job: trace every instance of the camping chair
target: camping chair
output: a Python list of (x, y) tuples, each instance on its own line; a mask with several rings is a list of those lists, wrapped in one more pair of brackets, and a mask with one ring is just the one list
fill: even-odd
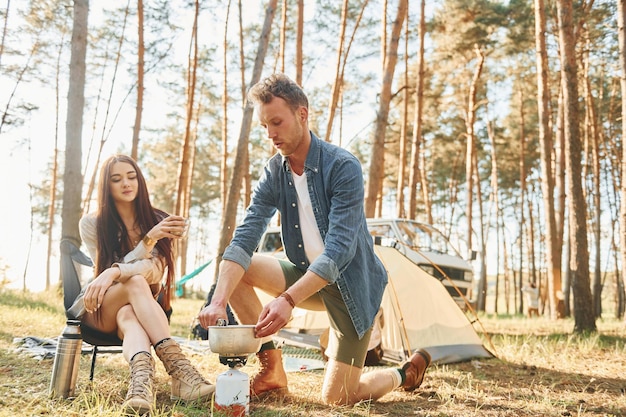
[[(68, 238), (63, 238), (60, 244), (61, 257), (60, 264), (60, 270), (63, 289), (64, 304), (67, 320), (76, 320), (77, 318), (72, 316), (69, 310), (82, 288), (75, 262), (81, 265), (89, 267), (93, 266), (92, 260), (85, 254)], [(86, 326), (81, 326), (81, 334), (83, 340), (93, 346), (89, 380), (93, 381), (95, 365), (98, 351), (100, 347), (122, 346), (122, 340), (116, 337), (95, 330)]]
[[(68, 320), (76, 320), (77, 318), (72, 315), (69, 310), (77, 296), (82, 291), (82, 285), (76, 267), (76, 263), (89, 267), (93, 266), (92, 260), (77, 247), (72, 240), (65, 238), (60, 242), (61, 260), (60, 270), (63, 289), (65, 313)], [(89, 381), (93, 381), (94, 372), (97, 355), (100, 347), (105, 347), (122, 346), (122, 340), (115, 336), (100, 332), (90, 327), (81, 325), (81, 334), (83, 340), (93, 346)], [(170, 309), (165, 312), (169, 323), (173, 309)], [(159, 298), (164, 294), (161, 291)]]

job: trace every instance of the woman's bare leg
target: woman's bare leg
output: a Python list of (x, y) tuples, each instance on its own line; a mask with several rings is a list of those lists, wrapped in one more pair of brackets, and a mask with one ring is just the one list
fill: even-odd
[(118, 331), (118, 335), (123, 341), (122, 349), (125, 359), (129, 362), (134, 355), (139, 352), (151, 352), (151, 342), (143, 327), (139, 322), (133, 310), (132, 306), (129, 304), (122, 307), (119, 311), (117, 317)]
[[(170, 336), (169, 324), (166, 316), (161, 307), (154, 298), (147, 282), (143, 276), (138, 275), (132, 277), (124, 283), (113, 284), (107, 291), (100, 309), (93, 313), (86, 313), (82, 320), (87, 326), (92, 327), (106, 333), (116, 332), (118, 328), (118, 313), (125, 305), (130, 305), (137, 320), (152, 344), (156, 343)], [(126, 332), (126, 337), (130, 333)]]

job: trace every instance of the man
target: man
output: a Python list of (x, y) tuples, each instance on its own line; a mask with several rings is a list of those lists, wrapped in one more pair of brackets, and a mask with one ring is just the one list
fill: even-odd
[[(226, 318), (226, 305), (230, 304), (242, 324), (256, 324), (256, 334), (263, 342), (258, 355), (261, 371), (251, 379), (251, 392), (256, 396), (287, 393), (287, 378), (283, 367), (281, 351), (275, 348), (271, 337), (289, 322), (294, 306), (327, 311), (331, 325), (327, 350), (328, 360), (322, 390), (322, 400), (328, 404), (353, 404), (362, 400), (375, 399), (401, 386), (409, 392), (420, 386), (431, 359), (426, 351), (419, 350), (400, 368), (361, 374), (373, 325), (387, 281), (386, 271), (374, 252), (372, 239), (367, 229), (363, 206), (364, 190), (361, 166), (358, 160), (346, 150), (320, 140), (308, 130), (308, 99), (300, 87), (285, 75), (274, 74), (252, 87), (248, 95), (248, 101), (254, 105), (260, 122), (278, 152), (267, 162), (243, 221), (223, 255), (217, 285), (210, 305), (200, 311), (199, 322), (206, 328)], [(287, 261), (253, 253), (262, 235), (277, 209), (281, 214), (282, 234)], [(253, 288), (258, 288), (277, 297), (263, 307)]]
[(529, 284), (524, 286), (521, 290), (526, 294), (527, 304), (527, 314), (528, 318), (532, 318), (534, 316), (539, 317), (539, 290), (535, 282), (530, 282)]

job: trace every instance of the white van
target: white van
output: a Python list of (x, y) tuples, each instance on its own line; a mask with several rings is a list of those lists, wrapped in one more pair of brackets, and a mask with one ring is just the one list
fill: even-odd
[[(472, 303), (473, 271), (471, 264), (461, 256), (444, 235), (432, 226), (409, 219), (393, 218), (369, 218), (367, 222), (370, 233), (373, 237), (376, 245), (393, 246), (428, 273), (441, 281), (453, 298), (462, 309), (466, 309), (465, 299)], [(285, 257), (282, 247), (280, 227), (272, 226), (267, 229), (263, 236), (257, 249), (259, 253), (271, 254), (281, 258)]]

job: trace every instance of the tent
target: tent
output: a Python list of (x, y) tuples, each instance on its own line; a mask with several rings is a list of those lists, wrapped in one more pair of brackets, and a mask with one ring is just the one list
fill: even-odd
[[(388, 271), (389, 282), (382, 299), (382, 317), (380, 331), (381, 344), (384, 361), (399, 363), (407, 359), (411, 353), (421, 348), (427, 349), (434, 362), (443, 363), (463, 362), (474, 358), (493, 358), (493, 354), (485, 348), (481, 339), (466, 315), (459, 307), (439, 280), (430, 275), (413, 263), (396, 249), (377, 245), (374, 249)], [(319, 345), (319, 334), (328, 327), (327, 313), (305, 310), (296, 308), (289, 326), (277, 335), (287, 344), (292, 343), (298, 345)]]

